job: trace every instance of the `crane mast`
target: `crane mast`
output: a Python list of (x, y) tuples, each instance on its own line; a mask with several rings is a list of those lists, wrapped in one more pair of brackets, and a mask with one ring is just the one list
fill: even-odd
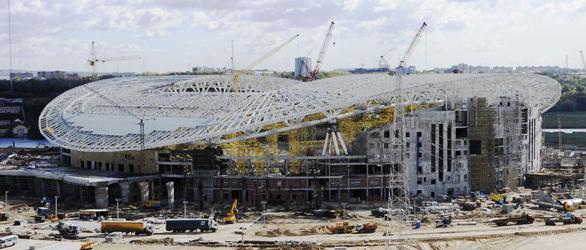
[[(391, 217), (391, 221), (399, 222), (400, 227), (399, 231), (406, 236), (406, 242), (410, 236), (409, 230), (409, 226), (403, 228), (404, 224), (408, 223), (410, 211), (410, 195), (408, 181), (408, 173), (405, 169), (404, 161), (405, 137), (405, 130), (404, 107), (400, 104), (404, 102), (402, 98), (402, 86), (403, 76), (405, 73), (404, 68), (407, 64), (407, 61), (414, 50), (427, 24), (424, 22), (411, 42), (399, 64), (397, 71), (397, 85), (396, 89), (398, 97), (398, 102), (395, 107), (396, 113), (392, 126), (394, 131), (399, 131), (400, 135), (396, 136), (393, 143), (400, 148), (400, 152), (399, 157), (393, 160), (398, 164), (398, 168), (392, 167), (390, 173), (393, 179), (388, 184), (389, 190), (387, 207), (390, 216), (392, 209), (398, 209), (397, 213)], [(385, 58), (382, 56), (381, 61)]]
[(580, 49), (580, 57), (582, 57), (582, 66), (584, 66), (584, 73), (586, 73), (586, 59), (584, 59), (584, 51), (581, 51)]
[(88, 62), (91, 68), (92, 76), (93, 79), (97, 79), (97, 63), (100, 62), (102, 63), (112, 61), (116, 61), (135, 60), (139, 60), (142, 58), (138, 56), (129, 56), (109, 57), (97, 58), (96, 56), (95, 43), (93, 40), (91, 43), (90, 53), (90, 57), (88, 60)]
[(330, 25), (327, 32), (322, 44), (322, 46), (317, 59), (314, 71), (310, 74), (312, 79), (313, 80), (318, 79), (317, 78), (319, 74), (319, 68), (325, 57), (330, 41), (332, 37), (332, 33), (335, 25), (335, 21), (331, 21)]

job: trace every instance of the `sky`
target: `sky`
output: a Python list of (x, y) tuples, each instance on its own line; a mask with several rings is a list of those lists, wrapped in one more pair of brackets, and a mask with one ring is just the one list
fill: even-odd
[[(569, 67), (582, 68), (578, 50), (586, 50), (586, 0), (560, 0), (554, 1), (532, 0), (522, 1), (500, 0), (362, 0), (294, 0), (290, 1), (270, 0), (67, 0), (11, 0), (13, 53), (13, 68), (31, 70), (89, 71), (88, 60), (91, 41), (96, 41), (97, 57), (128, 56), (140, 56), (142, 60), (110, 62), (97, 65), (100, 72), (161, 72), (190, 70), (193, 66), (230, 67), (231, 41), (234, 41), (236, 67), (241, 68), (256, 60), (295, 34), (300, 34), (299, 38), (259, 65), (257, 69), (293, 70), (295, 56), (317, 57), (330, 21), (336, 21), (332, 40), (321, 68), (325, 70), (359, 67), (376, 67), (382, 54), (393, 64), (397, 63), (424, 20), (428, 26), (408, 63), (422, 69), (451, 66), (460, 63), (491, 66), (544, 65), (564, 66), (567, 54)], [(8, 14), (8, 0), (0, 0), (0, 69), (9, 69)]]

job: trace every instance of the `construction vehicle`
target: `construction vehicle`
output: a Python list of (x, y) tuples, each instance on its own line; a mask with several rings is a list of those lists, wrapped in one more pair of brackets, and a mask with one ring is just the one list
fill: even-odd
[(449, 215), (442, 215), (440, 219), (436, 221), (436, 228), (446, 228), (451, 224), (452, 220), (451, 216)]
[(38, 207), (37, 210), (37, 215), (42, 216), (48, 217), (46, 216), (48, 216), (50, 212), (49, 208), (45, 207)]
[(548, 217), (544, 218), (545, 223), (546, 225), (555, 226), (557, 222), (558, 223), (560, 222), (566, 225), (567, 224), (581, 224), (583, 220), (582, 219), (582, 218), (574, 214), (568, 212), (563, 214), (558, 217)]
[(4, 248), (14, 246), (16, 243), (18, 239), (18, 237), (17, 235), (13, 235), (10, 233), (2, 233), (0, 236), (0, 248)]
[(532, 216), (528, 214), (523, 213), (523, 214), (511, 217), (493, 220), (492, 222), (496, 224), (498, 226), (505, 226), (511, 222), (517, 224), (515, 225), (527, 224), (531, 224), (534, 222), (535, 218)]
[(237, 199), (234, 199), (225, 217), (224, 218), (224, 222), (228, 224), (231, 224), (237, 221), (236, 215), (238, 211), (237, 208)]
[(351, 225), (347, 222), (341, 222), (343, 223), (338, 223), (332, 226), (327, 226), (327, 229), (333, 234), (343, 234), (350, 233), (353, 231), (354, 227), (355, 226)]
[(109, 216), (109, 210), (107, 209), (82, 209), (84, 210), (79, 210), (79, 218), (82, 220), (88, 220), (92, 219), (93, 220), (97, 220), (103, 218), (108, 218)]
[(152, 224), (140, 221), (101, 221), (101, 232), (104, 233), (120, 232), (129, 233), (133, 233), (137, 235), (142, 234), (149, 236), (153, 234), (154, 230)]
[(489, 195), (489, 199), (494, 202), (496, 203), (500, 203), (503, 202), (503, 198), (504, 200), (506, 196), (496, 193), (492, 193)]
[(66, 239), (71, 239), (75, 240), (78, 236), (80, 231), (78, 225), (75, 225), (63, 222), (60, 222), (53, 228), (59, 231), (60, 236)]
[(373, 233), (375, 232), (377, 228), (377, 224), (371, 223), (368, 223), (364, 224), (357, 224), (355, 227), (357, 232), (360, 233)]
[(201, 232), (205, 232), (210, 231), (214, 232), (218, 229), (218, 225), (216, 221), (211, 216), (210, 218), (182, 219), (170, 219), (166, 220), (166, 231), (179, 232), (183, 232), (188, 231), (193, 232), (197, 230)]
[(319, 73), (321, 64), (322, 64), (329, 46), (335, 24), (335, 22), (331, 21), (330, 25), (327, 32), (322, 44), (321, 51), (320, 49), (319, 55), (316, 61), (315, 69), (311, 72), (310, 76), (312, 80), (315, 80), (319, 78)]
[(308, 76), (302, 78), (301, 80), (306, 81), (311, 81), (315, 80), (319, 78), (320, 68), (321, 64), (322, 64), (324, 59), (332, 37), (334, 26), (335, 28), (335, 22), (331, 21), (330, 25), (323, 40), (321, 49), (317, 58), (315, 67), (312, 71), (307, 64), (303, 63), (303, 65), (302, 65), (309, 74)]
[(389, 212), (389, 210), (385, 208), (379, 207), (378, 208), (371, 210), (371, 215), (377, 218), (382, 218), (386, 216)]
[(161, 208), (161, 202), (158, 200), (150, 200), (146, 202), (144, 206), (146, 207), (144, 208), (159, 209)]
[(84, 241), (81, 243), (80, 250), (89, 250), (94, 249), (97, 245), (97, 243), (93, 241)]

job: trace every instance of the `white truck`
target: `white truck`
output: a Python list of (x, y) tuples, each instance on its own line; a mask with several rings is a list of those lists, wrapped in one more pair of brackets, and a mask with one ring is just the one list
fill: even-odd
[(16, 235), (2, 235), (4, 236), (0, 236), (0, 248), (4, 248), (14, 246), (16, 243), (18, 239), (18, 236)]

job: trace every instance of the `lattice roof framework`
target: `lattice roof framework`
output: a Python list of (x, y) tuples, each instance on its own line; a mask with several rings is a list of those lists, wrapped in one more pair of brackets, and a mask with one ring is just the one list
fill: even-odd
[[(87, 87), (80, 86), (63, 93), (48, 104), (41, 114), (39, 124), (42, 134), (51, 142), (68, 149), (92, 152), (115, 152), (141, 149), (141, 139), (137, 117), (143, 118), (145, 126), (144, 148), (156, 148), (164, 146), (188, 143), (222, 143), (262, 136), (331, 121), (360, 113), (381, 109), (397, 103), (423, 103), (440, 101), (448, 97), (466, 98), (480, 96), (495, 100), (501, 96), (518, 96), (528, 105), (533, 106), (544, 112), (553, 106), (561, 96), (561, 87), (558, 82), (546, 76), (526, 74), (420, 74), (405, 76), (403, 83), (402, 100), (398, 100), (398, 94), (395, 77), (382, 74), (366, 74), (362, 75), (348, 75), (305, 82), (273, 77), (245, 75), (241, 76), (241, 92), (232, 91), (232, 76), (192, 76), (132, 77), (114, 78), (88, 83)], [(318, 113), (324, 114), (323, 119), (308, 121), (302, 118)], [(268, 126), (279, 123), (286, 126)], [(105, 95), (111, 102), (99, 96)]]

